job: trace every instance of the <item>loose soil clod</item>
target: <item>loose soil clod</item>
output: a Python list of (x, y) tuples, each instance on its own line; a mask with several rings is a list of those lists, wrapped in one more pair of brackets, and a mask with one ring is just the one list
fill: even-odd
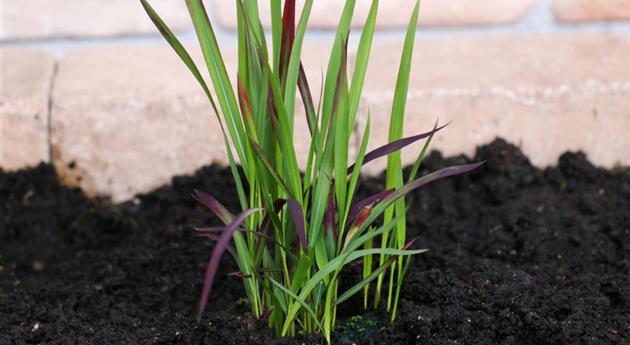
[[(630, 344), (630, 170), (607, 171), (592, 166), (581, 153), (563, 154), (557, 167), (541, 170), (534, 168), (518, 149), (500, 139), (478, 149), (475, 160), (488, 160), (487, 166), (472, 174), (443, 181), (413, 194), (408, 220), (411, 236), (420, 236), (419, 246), (431, 251), (414, 259), (402, 296), (398, 320), (391, 326), (380, 327), (376, 335), (354, 339), (345, 332), (338, 341), (377, 344)], [(79, 190), (61, 187), (51, 166), (41, 165), (36, 168), (15, 173), (0, 173), (0, 344), (316, 344), (322, 341), (317, 335), (295, 339), (276, 339), (263, 323), (253, 319), (242, 302), (243, 292), (240, 282), (225, 275), (237, 269), (229, 256), (224, 259), (206, 317), (199, 324), (194, 320), (202, 277), (212, 243), (193, 237), (189, 226), (217, 222), (189, 196), (194, 188), (211, 191), (230, 207), (238, 207), (229, 171), (213, 166), (200, 169), (194, 177), (174, 177), (172, 185), (138, 197), (134, 202), (111, 206), (106, 200), (86, 199)], [(425, 171), (431, 171), (450, 163), (463, 163), (466, 157), (444, 159), (435, 152), (426, 159)], [(342, 318), (348, 318), (361, 309), (362, 297), (351, 299), (340, 311)], [(361, 193), (381, 191), (383, 178), (363, 181)]]

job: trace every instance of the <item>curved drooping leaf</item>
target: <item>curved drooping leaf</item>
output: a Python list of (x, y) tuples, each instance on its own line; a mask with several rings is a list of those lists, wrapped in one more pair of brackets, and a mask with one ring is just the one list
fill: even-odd
[(222, 220), (225, 225), (229, 224), (233, 221), (234, 217), (221, 203), (212, 196), (204, 192), (198, 190), (194, 190), (193, 195), (194, 198), (207, 207), (218, 217)]
[(259, 208), (257, 209), (250, 209), (243, 212), (234, 218), (234, 219), (221, 234), (212, 252), (211, 257), (206, 272), (201, 296), (200, 300), (198, 318), (200, 318), (207, 304), (207, 301), (212, 289), (212, 285), (217, 271), (220, 259), (226, 249), (233, 234), (245, 220), (248, 217), (252, 214), (264, 210)]

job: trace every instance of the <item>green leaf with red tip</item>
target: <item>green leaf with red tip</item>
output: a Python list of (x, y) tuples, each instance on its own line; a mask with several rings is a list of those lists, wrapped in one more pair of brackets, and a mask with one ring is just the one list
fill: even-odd
[(348, 222), (353, 221), (359, 212), (364, 208), (377, 203), (381, 201), (394, 192), (394, 190), (392, 189), (377, 193), (359, 201), (353, 204), (350, 210), (348, 218)]

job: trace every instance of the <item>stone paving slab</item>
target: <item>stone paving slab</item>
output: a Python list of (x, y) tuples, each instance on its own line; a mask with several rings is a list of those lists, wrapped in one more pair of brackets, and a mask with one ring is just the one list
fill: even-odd
[[(452, 26), (491, 25), (512, 23), (527, 15), (535, 0), (479, 0), (475, 1), (465, 0), (424, 0), (421, 5), (420, 26)], [(415, 4), (413, 0), (389, 0), (380, 2), (377, 22), (378, 28), (402, 28), (407, 26), (410, 14)], [(337, 0), (318, 0), (314, 2), (309, 23), (311, 28), (333, 30), (337, 27), (339, 18), (345, 2)], [(212, 7), (214, 16), (224, 27), (232, 29), (236, 28), (236, 9), (234, 0), (214, 0)], [(357, 0), (353, 22), (354, 27), (362, 26), (368, 14), (371, 2), (370, 0)], [(270, 20), (269, 6), (266, 1), (259, 1), (261, 14), (264, 25), (269, 26)], [(304, 0), (297, 2), (302, 7)]]
[[(584, 150), (595, 164), (611, 167), (618, 163), (630, 166), (630, 136), (626, 135), (630, 127), (630, 70), (627, 63), (630, 59), (630, 38), (599, 34), (546, 36), (517, 36), (431, 40), (418, 40), (415, 49), (405, 128), (408, 135), (430, 130), (436, 118), (443, 122), (452, 121), (451, 125), (437, 136), (433, 146), (447, 155), (464, 153), (472, 155), (476, 145), (485, 144), (498, 135), (520, 145), (536, 166), (555, 164), (560, 154), (567, 150)], [(372, 114), (373, 136), (371, 148), (386, 143), (392, 96), (401, 48), (400, 44), (382, 44), (376, 46), (368, 71), (363, 109), (369, 108)], [(375, 174), (385, 167), (385, 162), (371, 164), (367, 170)], [(415, 155), (407, 154), (404, 161), (410, 163), (415, 159)]]
[[(595, 163), (609, 167), (619, 163), (630, 166), (630, 138), (626, 135), (630, 125), (630, 70), (626, 68), (626, 61), (630, 61), (630, 38), (604, 34), (509, 36), (419, 39), (416, 44), (405, 128), (407, 135), (430, 129), (437, 116), (443, 122), (452, 121), (451, 125), (437, 136), (433, 147), (449, 155), (464, 153), (471, 155), (476, 145), (487, 143), (497, 135), (519, 144), (535, 165), (543, 166), (555, 163), (559, 155), (566, 150), (584, 150)], [(226, 164), (225, 152), (217, 123), (201, 90), (183, 65), (167, 46), (160, 45), (128, 48), (94, 48), (74, 51), (60, 61), (52, 95), (51, 148), (53, 163), (66, 183), (80, 186), (91, 195), (111, 195), (114, 201), (121, 201), (169, 182), (172, 175), (191, 173), (202, 165), (214, 162)], [(377, 43), (372, 55), (359, 120), (364, 124), (368, 107), (373, 115), (371, 147), (386, 143), (389, 114), (401, 47), (398, 43)], [(27, 54), (14, 54), (12, 58), (3, 60), (3, 76), (16, 75), (21, 82), (34, 80), (9, 94), (3, 91), (3, 120), (6, 109), (17, 109), (28, 115), (34, 108), (46, 112), (48, 87), (53, 68), (52, 57), (42, 58), (29, 66)], [(318, 95), (329, 46), (317, 43), (304, 46), (304, 61), (314, 95)], [(308, 151), (308, 136), (302, 108), (298, 105), (296, 121), (296, 143), (298, 154)], [(39, 123), (38, 137), (40, 157), (36, 161), (47, 160), (46, 122), (36, 122), (42, 117), (32, 117), (29, 123)], [(230, 76), (235, 74), (236, 53), (228, 48), (226, 55)], [(367, 173), (378, 173), (385, 163), (373, 162), (365, 168)], [(10, 99), (34, 99), (39, 108), (25, 106)], [(27, 65), (21, 69), (14, 62), (9, 69), (5, 61), (18, 61)], [(20, 145), (23, 136), (12, 130), (14, 141)], [(405, 162), (410, 163), (415, 157), (407, 153)], [(20, 148), (20, 157), (32, 156)], [(193, 49), (193, 55), (200, 61), (198, 52)]]
[[(2, 0), (2, 10), (0, 14), (0, 20), (2, 27), (0, 39), (10, 39), (33, 38), (38, 39), (50, 37), (85, 37), (130, 35), (157, 32), (147, 16), (138, 0)], [(162, 0), (152, 0), (151, 4), (173, 30), (185, 29), (191, 26), (186, 6), (184, 1)]]
[[(190, 174), (203, 165), (214, 162), (228, 164), (219, 127), (206, 98), (190, 73), (167, 46), (155, 46), (119, 49), (107, 48), (75, 51), (61, 60), (53, 97), (52, 144), (53, 163), (66, 183), (79, 186), (92, 195), (109, 195), (116, 201), (127, 200), (136, 194), (169, 183), (172, 176), (179, 174)], [(319, 92), (320, 59), (322, 46), (307, 47), (304, 53), (313, 58), (305, 59), (315, 94)], [(303, 116), (297, 115), (296, 139), (306, 137), (306, 123)], [(227, 67), (231, 75), (235, 75), (236, 52), (228, 50), (225, 56), (229, 63)], [(297, 140), (298, 153), (309, 149), (304, 141)], [(200, 54), (193, 50), (198, 62)]]
[(560, 21), (567, 22), (600, 21), (615, 20), (630, 20), (630, 0), (554, 0), (554, 9), (556, 16)]
[(49, 162), (48, 127), (48, 97), (55, 64), (53, 57), (44, 52), (23, 49), (2, 47), (2, 55), (0, 71), (2, 86), (0, 90), (0, 114), (1, 118), (0, 143), (0, 168), (7, 170), (14, 170), (33, 166), (41, 162)]

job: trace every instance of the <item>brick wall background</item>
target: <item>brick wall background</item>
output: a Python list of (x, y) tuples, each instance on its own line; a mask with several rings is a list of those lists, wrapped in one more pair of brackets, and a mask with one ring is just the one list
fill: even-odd
[[(169, 182), (171, 175), (190, 173), (205, 163), (225, 162), (222, 143), (206, 100), (188, 72), (163, 42), (136, 0), (1, 0), (1, 9), (0, 169), (13, 170), (51, 161), (66, 182), (79, 185), (89, 193), (112, 196), (115, 201), (127, 200), (135, 194)], [(435, 119), (454, 122), (436, 139), (433, 147), (447, 154), (472, 154), (475, 146), (501, 136), (520, 146), (538, 167), (553, 164), (564, 150), (584, 150), (592, 161), (605, 167), (630, 164), (630, 0), (423, 0), (407, 109), (406, 129), (411, 133), (430, 129)], [(376, 128), (386, 128), (404, 30), (413, 0), (389, 0), (381, 1), (378, 27), (359, 120), (363, 121), (369, 108)], [(314, 30), (306, 36), (304, 60), (312, 85), (319, 85), (320, 70), (324, 68), (343, 0), (316, 0), (310, 24)], [(232, 72), (235, 68), (234, 0), (207, 0), (207, 4)], [(153, 0), (152, 4), (194, 52), (196, 43), (183, 0)], [(357, 0), (355, 27), (360, 27), (369, 6), (369, 0)], [(373, 131), (372, 147), (386, 141), (386, 130)], [(383, 165), (369, 165), (368, 172), (377, 173)], [(307, 150), (297, 135), (298, 150)]]

